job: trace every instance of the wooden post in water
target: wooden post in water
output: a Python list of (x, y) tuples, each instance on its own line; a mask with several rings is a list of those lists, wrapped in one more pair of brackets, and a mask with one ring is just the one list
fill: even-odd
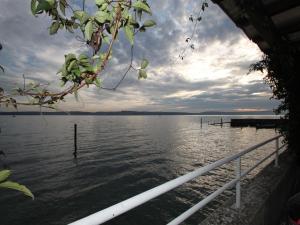
[(221, 129), (223, 126), (223, 121), (221, 116), (221, 123), (220, 121), (221, 125)]
[(76, 159), (77, 157), (77, 124), (74, 124), (74, 150), (73, 154)]
[(202, 116), (201, 118), (201, 129), (202, 127)]

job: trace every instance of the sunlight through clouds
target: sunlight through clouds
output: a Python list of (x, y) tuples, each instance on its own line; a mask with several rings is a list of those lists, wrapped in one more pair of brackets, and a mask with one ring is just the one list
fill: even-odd
[[(256, 73), (247, 75), (250, 64), (260, 60), (262, 54), (257, 46), (247, 38), (217, 6), (210, 2), (197, 29), (193, 41), (196, 50), (187, 49), (186, 38), (191, 34), (193, 26), (188, 17), (199, 10), (199, 1), (185, 1), (181, 0), (163, 1), (152, 0), (150, 3), (153, 9), (153, 17), (157, 24), (155, 28), (137, 36), (135, 49), (134, 66), (138, 64), (143, 58), (149, 59), (148, 80), (138, 80), (135, 71), (130, 72), (116, 91), (106, 91), (91, 87), (80, 91), (80, 102), (76, 102), (73, 96), (69, 97), (68, 102), (59, 106), (64, 110), (104, 111), (127, 110), (174, 111), (189, 111), (194, 112), (211, 110), (230, 111), (244, 108), (248, 108), (272, 110), (279, 102), (269, 100), (272, 91), (263, 81), (263, 75)], [(60, 30), (57, 35), (49, 36), (47, 28), (49, 27), (49, 18), (42, 15), (37, 18), (31, 15), (29, 1), (19, 0), (2, 0), (0, 11), (0, 30), (0, 40), (3, 45), (3, 50), (0, 55), (0, 62), (7, 70), (6, 75), (0, 77), (1, 86), (5, 88), (12, 88), (18, 83), (22, 83), (22, 73), (26, 75), (28, 82), (34, 80), (51, 83), (50, 87), (55, 90), (60, 89), (57, 72), (64, 60), (64, 55), (68, 52), (79, 53), (87, 50), (85, 44), (76, 40), (73, 35)], [(114, 58), (101, 76), (103, 86), (112, 87), (117, 83), (128, 66), (130, 45), (122, 32), (114, 49)], [(184, 49), (186, 49), (184, 60), (180, 60), (179, 56)]]

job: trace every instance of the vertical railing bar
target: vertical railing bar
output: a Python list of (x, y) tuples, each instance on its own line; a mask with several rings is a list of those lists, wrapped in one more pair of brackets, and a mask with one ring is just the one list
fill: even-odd
[(210, 202), (215, 198), (221, 194), (226, 190), (233, 186), (238, 180), (235, 178), (221, 187), (211, 194), (203, 199), (198, 203), (180, 215), (167, 224), (168, 225), (177, 225), (183, 222), (184, 221), (200, 209)]
[[(248, 173), (246, 173), (241, 171), (241, 157), (246, 154), (274, 140), (278, 142), (280, 141), (277, 139), (283, 135), (279, 135), (251, 147), (235, 155), (224, 158), (206, 166), (199, 168), (194, 171), (160, 185), (124, 201), (102, 210), (91, 215), (71, 223), (73, 225), (77, 224), (84, 225), (82, 224), (90, 225), (95, 224), (99, 225), (123, 213), (144, 203), (185, 183), (212, 170), (213, 169), (219, 167), (224, 164), (235, 160), (236, 164), (236, 177), (232, 182), (236, 182), (236, 207), (240, 209), (241, 201), (241, 178)], [(276, 150), (279, 156), (279, 149), (283, 148), (283, 145), (278, 149), (279, 143)], [(211, 197), (218, 193), (222, 188), (216, 191)], [(210, 200), (206, 198), (202, 200), (209, 202)], [(261, 161), (265, 161), (267, 157)], [(270, 156), (276, 153), (274, 152)], [(203, 204), (204, 202), (200, 203)], [(197, 206), (200, 207), (200, 205)]]
[[(192, 207), (177, 217), (167, 224), (168, 225), (175, 225), (179, 224), (185, 220), (197, 211), (202, 208), (216, 197), (229, 188), (235, 184), (236, 184), (244, 177), (248, 174), (254, 169), (262, 163), (268, 159), (276, 153), (276, 151), (274, 151), (263, 159), (261, 160), (255, 165), (247, 170), (242, 172), (239, 179), (237, 177), (229, 182), (227, 183), (216, 191), (206, 197), (197, 204)], [(278, 149), (282, 149), (285, 145), (283, 145)]]
[(238, 182), (236, 184), (236, 208), (238, 208), (239, 210), (241, 203), (241, 180), (240, 182), (241, 176), (241, 157), (240, 157), (236, 159), (236, 179), (238, 179)]
[(276, 153), (275, 151), (273, 152), (261, 160), (253, 166), (242, 173), (241, 177), (243, 177), (248, 174), (257, 167), (268, 159)]

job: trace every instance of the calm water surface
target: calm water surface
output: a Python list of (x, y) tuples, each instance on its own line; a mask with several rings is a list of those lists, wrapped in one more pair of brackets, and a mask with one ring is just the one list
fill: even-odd
[[(275, 131), (271, 129), (239, 128), (231, 128), (227, 125), (222, 127), (207, 125), (207, 121), (219, 121), (220, 117), (209, 116), (203, 117), (203, 128), (200, 127), (200, 116), (43, 116), (18, 116), (14, 118), (7, 116), (0, 116), (0, 125), (2, 132), (0, 136), (0, 149), (6, 152), (6, 158), (1, 157), (0, 166), (10, 168), (13, 172), (11, 179), (19, 182), (30, 188), (37, 199), (33, 201), (16, 192), (4, 189), (0, 191), (0, 225), (59, 225), (66, 224), (119, 202), (216, 160), (232, 154), (266, 139), (275, 136)], [(229, 164), (157, 198), (106, 224), (145, 225), (156, 225), (165, 224), (196, 203), (234, 176), (233, 165)], [(187, 220), (185, 224), (196, 224), (206, 216), (219, 204), (232, 194), (230, 190), (222, 196)], [(274, 144), (269, 144), (244, 158), (242, 162), (244, 168), (253, 164), (258, 159), (273, 149)], [(73, 160), (73, 125), (76, 121), (78, 125), (78, 160)], [(223, 116), (223, 121), (229, 121), (231, 117)], [(255, 170), (246, 180), (250, 178), (259, 171)]]

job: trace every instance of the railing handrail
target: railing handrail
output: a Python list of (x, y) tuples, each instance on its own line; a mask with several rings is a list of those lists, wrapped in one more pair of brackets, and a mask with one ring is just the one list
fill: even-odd
[[(240, 161), (240, 157), (262, 146), (275, 140), (277, 144), (279, 139), (283, 135), (278, 135), (274, 137), (255, 145), (233, 155), (224, 158), (188, 173), (165, 183), (130, 198), (107, 208), (83, 218), (74, 222), (68, 225), (97, 225), (101, 224), (118, 216), (130, 210), (155, 198), (169, 191), (174, 189), (179, 186), (200, 176), (205, 174), (210, 171), (225, 164), (237, 159)], [(224, 191), (226, 189), (239, 182), (242, 177), (245, 176), (245, 172), (242, 175), (226, 184), (212, 194), (210, 196), (218, 192), (210, 201), (215, 197)], [(279, 148), (268, 156), (262, 160), (247, 172), (248, 173), (268, 158), (278, 152)], [(178, 222), (172, 222), (183, 215), (181, 215), (168, 224), (179, 224)], [(203, 199), (200, 203), (208, 198)], [(224, 190), (221, 189), (227, 186)], [(204, 203), (207, 204), (209, 201)], [(220, 193), (220, 189), (222, 190)]]

